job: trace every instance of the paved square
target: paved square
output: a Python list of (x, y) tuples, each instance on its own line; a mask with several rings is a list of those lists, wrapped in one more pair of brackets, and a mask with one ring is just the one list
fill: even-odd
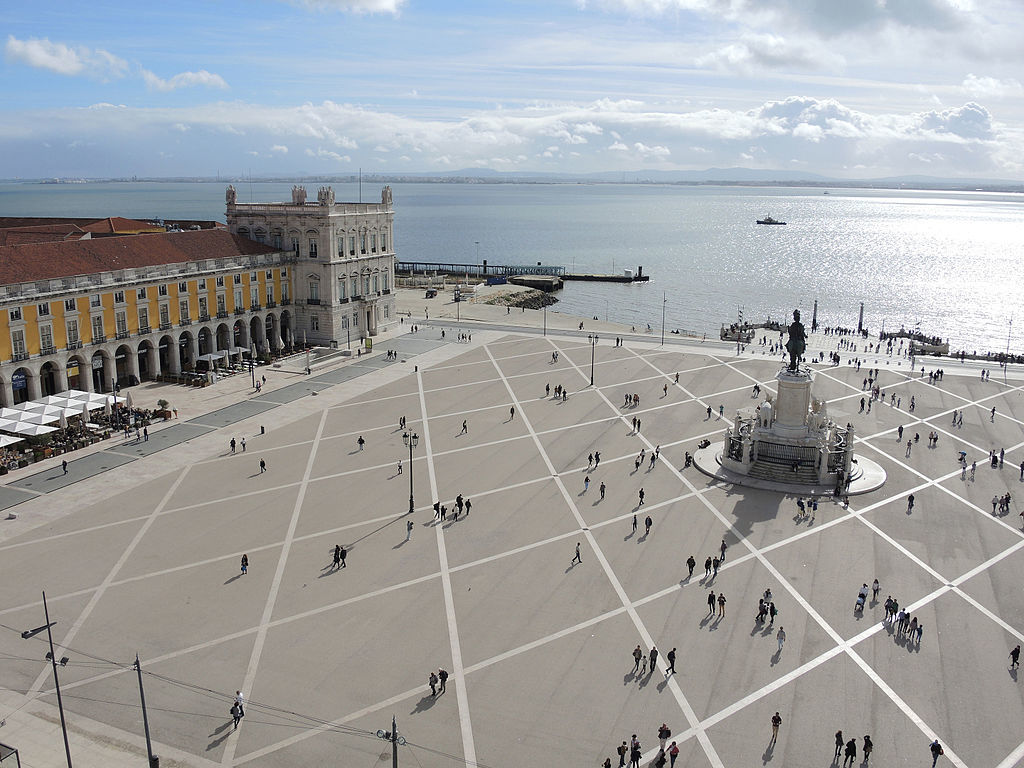
[[(59, 673), (72, 728), (104, 727), (137, 752), (142, 742), (133, 656), (141, 656), (155, 750), (179, 766), (376, 766), (390, 747), (374, 735), (398, 719), (403, 766), (597, 766), (634, 732), (641, 737), (646, 766), (656, 754), (659, 721), (669, 724), (684, 766), (823, 766), (832, 756), (834, 731), (876, 743), (871, 765), (922, 766), (936, 736), (952, 765), (1009, 768), (1024, 759), (1024, 694), (1006, 653), (1024, 638), (1024, 542), (1016, 497), (1007, 512), (993, 511), (991, 498), (1019, 492), (1024, 435), (1022, 387), (953, 374), (934, 386), (893, 363), (879, 377), (888, 402), (860, 412), (863, 373), (821, 366), (813, 388), (835, 419), (856, 425), (859, 452), (884, 466), (889, 478), (881, 488), (843, 504), (822, 501), (813, 518), (798, 516), (794, 497), (719, 484), (681, 463), (703, 437), (719, 438), (733, 410), (756, 403), (751, 387), (773, 392), (777, 364), (760, 356), (735, 357), (704, 346), (596, 347), (591, 388), (591, 346), (580, 339), (474, 331), (474, 343), (441, 345), (434, 332), (390, 345), (417, 361), (361, 360), (360, 369), (377, 369), (355, 384), (349, 366), (173, 427), (142, 446), (121, 447), (71, 471), (120, 477), (203, 438), (215, 426), (219, 448), (189, 455), (189, 464), (103, 498), (82, 498), (58, 471), (28, 477), (20, 484), (69, 512), (0, 545), (0, 647), (5, 687), (55, 704), (43, 633), (25, 641), (19, 632), (43, 624), (40, 590), (46, 590), (58, 653), (72, 659)], [(882, 622), (887, 594), (918, 618), (924, 632), (920, 642)], [(768, 588), (780, 613), (772, 626), (755, 621), (758, 598)], [(657, 670), (634, 674), (631, 652), (659, 648)], [(235, 731), (227, 714), (236, 688), (246, 693), (246, 717)], [(427, 673), (442, 667), (452, 673), (444, 695), (430, 696)], [(880, 598), (855, 611), (857, 589), (880, 580)], [(716, 574), (705, 579), (704, 562), (726, 541), (728, 555)], [(280, 423), (262, 436), (254, 425), (275, 402)], [(411, 467), (398, 422), (420, 435)], [(778, 710), (784, 718), (779, 740), (770, 745), (770, 718)], [(727, 597), (723, 616), (708, 609), (708, 592)], [(960, 449), (979, 465), (961, 480)], [(456, 519), (454, 499), (461, 492), (473, 508)], [(1005, 466), (991, 468), (988, 451), (1006, 449)], [(331, 565), (335, 544), (346, 548), (346, 568)], [(230, 454), (228, 440), (244, 435), (249, 449)], [(665, 653), (676, 647), (676, 674), (667, 676)], [(434, 519), (434, 500), (448, 507), (445, 521)], [(640, 395), (639, 407), (622, 407), (626, 393)], [(417, 510), (407, 516), (411, 477)], [(684, 563), (691, 553), (698, 563), (691, 578)]]

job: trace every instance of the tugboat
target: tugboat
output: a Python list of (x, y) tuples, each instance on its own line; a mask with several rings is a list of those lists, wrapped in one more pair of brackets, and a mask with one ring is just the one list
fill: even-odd
[(760, 225), (786, 225), (786, 222), (777, 220), (773, 218), (769, 215), (764, 217), (763, 219), (759, 219), (756, 223)]

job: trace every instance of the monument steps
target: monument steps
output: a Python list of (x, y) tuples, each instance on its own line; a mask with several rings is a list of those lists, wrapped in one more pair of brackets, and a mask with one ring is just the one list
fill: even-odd
[(787, 482), (791, 482), (800, 484), (815, 485), (819, 483), (817, 472), (814, 467), (802, 466), (794, 473), (789, 468), (780, 472), (780, 465), (756, 462), (750, 466), (748, 476), (754, 478), (777, 481), (783, 479)]

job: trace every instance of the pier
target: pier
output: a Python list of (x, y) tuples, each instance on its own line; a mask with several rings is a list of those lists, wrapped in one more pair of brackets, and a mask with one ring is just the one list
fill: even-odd
[(650, 277), (644, 274), (642, 266), (638, 266), (635, 273), (631, 270), (625, 270), (620, 274), (568, 273), (564, 266), (546, 265), (539, 262), (535, 265), (507, 265), (489, 264), (486, 259), (481, 264), (460, 263), (396, 262), (396, 274), (404, 276), (427, 275), (450, 275), (481, 278), (482, 279), (505, 278), (511, 282), (532, 286), (535, 279), (544, 285), (543, 289), (551, 291), (561, 289), (563, 281), (583, 281), (629, 283), (649, 281)]

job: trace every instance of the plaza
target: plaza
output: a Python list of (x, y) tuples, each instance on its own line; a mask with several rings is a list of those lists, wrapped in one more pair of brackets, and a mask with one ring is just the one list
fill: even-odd
[[(753, 384), (770, 393), (781, 361), (715, 344), (589, 341), (579, 334), (432, 322), (376, 345), (373, 356), (312, 377), (154, 432), (151, 448), (130, 443), (81, 459), (94, 468), (63, 488), (56, 467), (24, 480), (0, 546), (0, 645), (4, 666), (0, 740), (19, 748), (28, 766), (59, 766), (64, 758), (44, 632), (25, 641), (19, 633), (44, 624), (40, 591), (45, 589), (58, 655), (71, 658), (59, 671), (73, 754), (93, 754), (107, 765), (138, 764), (145, 754), (134, 657), (141, 658), (154, 750), (165, 764), (188, 766), (374, 765), (390, 761), (390, 746), (375, 735), (397, 717), (402, 765), (442, 766), (599, 765), (635, 733), (648, 765), (657, 753), (657, 726), (667, 722), (684, 766), (824, 766), (832, 757), (835, 731), (875, 743), (872, 764), (923, 765), (935, 737), (953, 766), (1013, 766), (1024, 758), (1024, 697), (1006, 654), (1024, 638), (1024, 595), (1018, 585), (1024, 547), (1017, 497), (1006, 514), (993, 514), (992, 496), (1018, 495), (1024, 448), (1022, 382), (983, 381), (973, 370), (952, 370), (935, 385), (883, 356), (864, 356), (864, 367), (881, 367), (877, 384), (903, 402), (858, 412), (866, 370), (817, 364), (814, 390), (836, 420), (856, 425), (857, 450), (887, 472), (884, 486), (843, 503), (822, 499), (812, 521), (797, 515), (796, 496), (721, 484), (682, 463), (701, 440), (720, 440), (734, 410), (754, 404)], [(883, 623), (885, 595), (893, 595), (924, 627), (919, 644)], [(769, 587), (780, 612), (773, 628), (754, 621), (758, 598)], [(433, 502), (451, 507), (458, 493), (473, 501), (470, 515), (436, 520)], [(658, 669), (637, 678), (631, 652), (659, 648)], [(726, 540), (729, 553), (714, 578), (704, 579), (703, 562)], [(855, 612), (857, 590), (878, 578), (881, 598)], [(451, 674), (445, 694), (432, 697), (426, 678), (441, 667)], [(244, 693), (246, 715), (235, 731), (228, 712), (237, 689)], [(728, 596), (724, 618), (707, 612), (708, 591)], [(978, 464), (973, 480), (961, 480), (960, 450)], [(347, 549), (346, 568), (332, 567), (332, 552), (338, 543)], [(635, 468), (636, 455), (660, 448), (659, 459)], [(769, 745), (774, 712), (784, 718), (777, 743)], [(676, 647), (676, 675), (666, 676), (665, 654)], [(1005, 447), (1005, 465), (993, 469), (986, 457)], [(405, 431), (419, 436), (410, 467)], [(622, 408), (625, 393), (639, 394), (639, 406)], [(228, 441), (245, 437), (248, 447), (231, 452)], [(953, 409), (965, 412), (961, 428), (950, 424)], [(416, 511), (407, 515), (411, 478)], [(687, 579), (687, 556), (699, 563)]]

